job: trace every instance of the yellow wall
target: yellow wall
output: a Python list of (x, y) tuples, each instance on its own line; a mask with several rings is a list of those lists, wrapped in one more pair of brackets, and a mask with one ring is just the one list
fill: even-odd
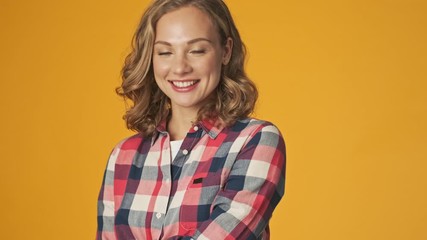
[[(310, 240), (315, 239), (388, 239), (427, 239), (427, 178), (424, 173), (427, 168), (427, 6), (424, 0), (315, 0), (297, 1), (283, 0), (247, 1), (227, 0), (249, 50), (248, 71), (259, 87), (261, 96), (255, 116), (275, 122), (285, 135), (288, 150), (287, 191), (272, 220), (272, 239)], [(24, 1), (0, 0), (0, 76), (1, 95), (0, 142), (1, 239), (93, 239), (96, 226), (96, 200), (107, 156), (113, 145), (120, 139), (129, 135), (121, 118), (125, 107), (113, 90), (120, 82), (119, 71), (140, 15), (147, 2), (139, 0), (113, 1), (56, 1), (52, 0)]]

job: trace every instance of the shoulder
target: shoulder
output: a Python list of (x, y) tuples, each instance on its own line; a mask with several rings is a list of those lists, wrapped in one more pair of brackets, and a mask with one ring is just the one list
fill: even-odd
[(254, 118), (245, 118), (247, 119), (243, 119), (236, 121), (233, 125), (229, 127), (230, 131), (235, 132), (239, 132), (243, 134), (248, 134), (252, 135), (256, 134), (260, 132), (269, 132), (281, 136), (280, 130), (272, 123), (268, 121)]
[(130, 150), (137, 149), (143, 140), (143, 137), (140, 135), (142, 134), (136, 134), (129, 137), (125, 138), (120, 141), (115, 145), (114, 149), (125, 150)]
[(237, 121), (231, 126), (224, 131), (224, 134), (227, 135), (227, 140), (232, 139), (233, 144), (236, 145), (236, 144), (241, 148), (250, 148), (254, 147), (267, 146), (270, 148), (279, 149), (284, 151), (284, 140), (280, 131), (274, 124), (268, 121), (258, 119), (254, 118), (245, 118)]
[(141, 135), (142, 134), (136, 134), (134, 135), (123, 139), (116, 144), (113, 149), (110, 155), (110, 164), (118, 164), (116, 163), (125, 164), (131, 164), (132, 159), (134, 155), (138, 150), (141, 144), (144, 139)]

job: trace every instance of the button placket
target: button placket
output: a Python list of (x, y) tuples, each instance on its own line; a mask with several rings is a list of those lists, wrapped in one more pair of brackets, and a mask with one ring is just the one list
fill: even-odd
[(182, 151), (184, 156), (185, 155), (186, 155), (190, 152), (186, 149), (185, 149)]

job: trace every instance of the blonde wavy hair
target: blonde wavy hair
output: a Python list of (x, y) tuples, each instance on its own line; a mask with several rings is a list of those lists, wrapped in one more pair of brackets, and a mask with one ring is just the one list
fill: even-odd
[(222, 0), (154, 0), (144, 13), (132, 40), (132, 50), (126, 58), (122, 71), (122, 85), (116, 89), (117, 94), (134, 102), (128, 108), (124, 116), (128, 128), (139, 132), (144, 136), (152, 135), (159, 123), (168, 119), (170, 102), (167, 96), (160, 90), (155, 81), (153, 71), (152, 61), (156, 24), (163, 15), (174, 10), (187, 6), (193, 6), (204, 12), (210, 17), (217, 29), (224, 47), (229, 36), (233, 41), (232, 55), (228, 64), (222, 66), (220, 82), (208, 102), (199, 110), (197, 122), (203, 119), (218, 119), (224, 126), (230, 126), (238, 120), (249, 116), (253, 111), (258, 95), (255, 84), (248, 78), (244, 70), (244, 65), (246, 53), (246, 48), (235, 25), (228, 8)]

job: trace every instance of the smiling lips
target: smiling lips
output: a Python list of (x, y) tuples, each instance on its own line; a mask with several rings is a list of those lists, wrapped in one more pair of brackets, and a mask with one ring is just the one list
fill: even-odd
[(169, 81), (171, 84), (174, 90), (180, 92), (187, 92), (192, 90), (196, 87), (200, 80), (180, 80), (178, 81)]

